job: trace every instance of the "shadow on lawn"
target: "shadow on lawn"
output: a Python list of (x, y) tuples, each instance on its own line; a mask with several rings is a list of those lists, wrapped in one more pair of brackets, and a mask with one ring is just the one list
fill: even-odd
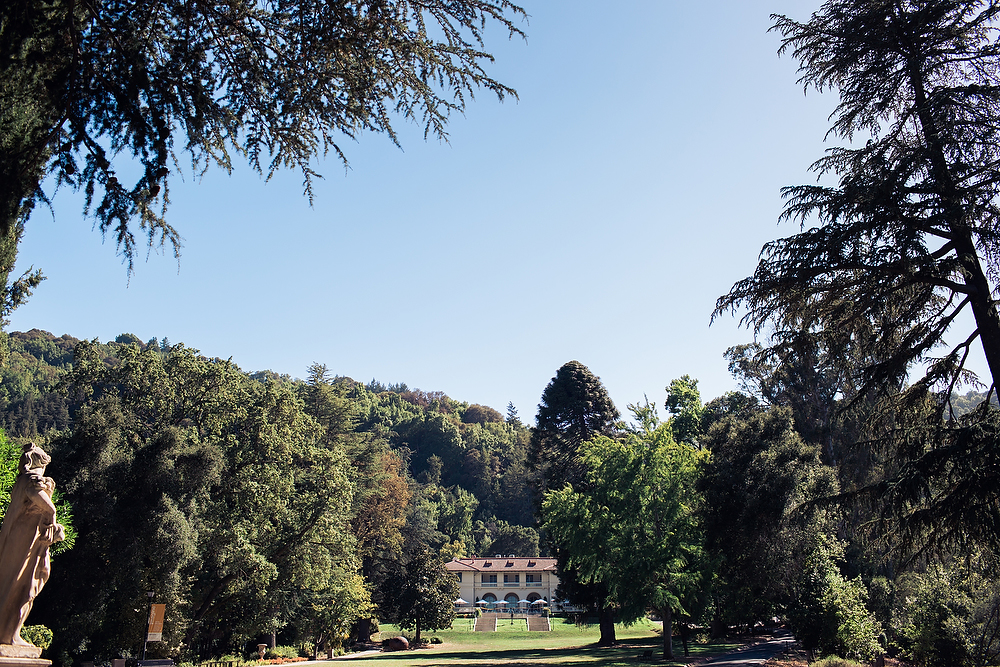
[[(610, 648), (593, 644), (562, 648), (504, 649), (485, 651), (475, 651), (455, 649), (431, 650), (417, 650), (405, 652), (407, 663), (414, 665), (446, 664), (460, 667), (464, 666), (501, 665), (512, 667), (533, 667), (550, 664), (571, 667), (577, 666), (637, 664), (637, 655), (652, 649), (652, 658), (646, 658), (646, 664), (682, 664), (696, 656), (719, 652), (722, 647), (700, 646), (691, 652), (691, 658), (685, 659), (679, 646), (675, 646), (675, 661), (664, 663), (662, 657), (662, 641), (657, 637), (623, 639)], [(398, 660), (403, 657), (403, 653), (395, 652), (371, 657), (370, 660)]]

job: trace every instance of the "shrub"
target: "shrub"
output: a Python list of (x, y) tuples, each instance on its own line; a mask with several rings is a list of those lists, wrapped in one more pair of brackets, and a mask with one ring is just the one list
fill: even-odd
[(819, 649), (824, 653), (832, 653), (862, 660), (870, 660), (883, 651), (879, 639), (883, 631), (881, 625), (867, 607), (868, 592), (860, 577), (852, 580), (845, 579), (839, 570), (837, 563), (842, 560), (843, 544), (820, 536), (812, 552), (808, 557), (799, 584), (799, 598), (789, 616), (796, 636), (807, 650)]
[(838, 576), (830, 580), (823, 601), (836, 620), (835, 644), (838, 652), (851, 657), (866, 661), (871, 660), (882, 652), (879, 640), (883, 628), (867, 608), (867, 591), (860, 577), (853, 580), (846, 580)]
[(277, 646), (267, 650), (264, 657), (271, 660), (281, 658), (290, 659), (300, 657), (300, 652), (298, 647), (292, 646)]
[(51, 630), (43, 625), (32, 625), (28, 626), (24, 626), (21, 631), (21, 637), (28, 642), (42, 649), (46, 649), (51, 645), (53, 638), (53, 634)]
[(816, 662), (812, 663), (812, 667), (862, 667), (864, 666), (860, 663), (834, 656), (830, 656), (822, 659)]

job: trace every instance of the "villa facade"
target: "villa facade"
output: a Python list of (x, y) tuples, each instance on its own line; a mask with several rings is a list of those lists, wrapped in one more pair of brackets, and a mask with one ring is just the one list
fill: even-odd
[(499, 601), (504, 601), (509, 605), (529, 606), (540, 600), (551, 603), (559, 582), (556, 572), (556, 558), (529, 558), (503, 555), (484, 558), (456, 558), (446, 564), (446, 568), (457, 576), (460, 584), (460, 597), (468, 606), (483, 601), (492, 606)]

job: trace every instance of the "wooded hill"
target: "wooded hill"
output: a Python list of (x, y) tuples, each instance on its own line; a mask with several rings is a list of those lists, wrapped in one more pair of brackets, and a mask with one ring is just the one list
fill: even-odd
[[(411, 389), (404, 383), (384, 384), (374, 379), (366, 383), (331, 374), (324, 366), (314, 364), (306, 381), (268, 371), (249, 372), (247, 376), (259, 382), (272, 381), (287, 383), (305, 403), (306, 410), (317, 407), (310, 397), (320, 383), (331, 388), (346, 404), (354, 431), (382, 436), (407, 463), (410, 476), (447, 487), (460, 487), (454, 492), (463, 513), (471, 516), (473, 522), (499, 519), (514, 525), (531, 526), (534, 522), (525, 464), (529, 431), (510, 407), (506, 415), (491, 407), (455, 400), (442, 392)], [(6, 366), (0, 368), (0, 425), (12, 439), (49, 438), (72, 427), (72, 416), (81, 403), (59, 386), (73, 366), (74, 347), (82, 341), (67, 334), (59, 336), (35, 329), (27, 332), (9, 332), (10, 357)], [(156, 350), (166, 356), (173, 347), (167, 338), (144, 341), (129, 333), (119, 335), (113, 344), (92, 343), (92, 349), (111, 367), (118, 362), (116, 349), (121, 345), (133, 344), (141, 351)], [(475, 544), (468, 531), (451, 530), (448, 537)]]
[[(246, 373), (231, 363), (156, 338), (145, 343), (126, 333), (105, 344), (35, 331), (9, 334), (0, 405), (3, 428), (14, 441), (36, 440), (54, 456), (49, 470), (72, 507), (77, 542), (59, 561), (31, 619), (56, 631), (50, 656), (61, 664), (136, 655), (147, 590), (172, 610), (156, 653), (187, 660), (240, 652), (277, 632), (280, 642), (334, 647), (370, 632), (372, 618), (428, 629), (450, 625), (457, 588), (442, 562), (455, 556), (498, 553), (540, 555), (539, 524), (549, 552), (559, 560), (560, 595), (588, 607), (600, 619), (603, 643), (614, 642), (614, 622), (636, 620), (653, 607), (686, 643), (698, 625), (720, 635), (775, 616), (786, 618), (805, 647), (867, 660), (883, 651), (910, 656), (920, 664), (992, 665), (1000, 654), (1000, 589), (991, 548), (953, 544), (928, 552), (906, 533), (882, 528), (891, 507), (879, 490), (900, 468), (897, 453), (869, 435), (882, 427), (874, 402), (839, 400), (836, 377), (803, 363), (761, 364), (750, 345), (726, 353), (744, 393), (733, 392), (702, 404), (696, 380), (686, 376), (669, 382), (663, 422), (653, 404), (630, 406), (632, 423), (624, 422), (599, 379), (577, 360), (565, 363), (542, 393), (533, 429), (509, 413), (430, 392), (337, 376), (315, 363), (304, 381), (268, 371)], [(951, 399), (952, 422), (964, 427), (963, 409), (994, 414), (972, 393)], [(976, 522), (943, 523), (964, 539)], [(912, 434), (936, 424), (925, 419), (904, 425)], [(929, 399), (917, 408), (933, 412), (941, 403)], [(672, 655), (670, 630), (663, 634), (665, 655)]]
[[(144, 343), (127, 333), (106, 344), (34, 330), (8, 334), (9, 362), (1, 369), (0, 420), (12, 441), (35, 440), (54, 455), (49, 471), (72, 505), (79, 541), (60, 560), (31, 620), (55, 629), (54, 658), (67, 664), (84, 656), (98, 660), (133, 653), (145, 616), (132, 611), (149, 590), (172, 610), (162, 643), (151, 649), (168, 655), (217, 656), (278, 632), (282, 641), (334, 646), (368, 632), (368, 617), (433, 627), (434, 620), (414, 607), (428, 602), (403, 595), (414, 582), (437, 578), (446, 598), (454, 582), (441, 563), (451, 557), (495, 552), (539, 555), (525, 456), (530, 433), (511, 408), (506, 416), (487, 406), (458, 401), (442, 394), (336, 376), (317, 363), (304, 381), (266, 371), (247, 374), (226, 360), (205, 358), (189, 348), (154, 339)], [(452, 594), (436, 623), (450, 623)]]

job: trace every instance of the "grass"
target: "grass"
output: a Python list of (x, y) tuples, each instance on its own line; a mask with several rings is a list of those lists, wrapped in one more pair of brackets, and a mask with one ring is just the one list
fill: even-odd
[[(488, 665), (504, 665), (510, 667), (535, 667), (543, 665), (560, 665), (568, 667), (619, 666), (635, 667), (638, 663), (635, 656), (651, 649), (657, 665), (683, 665), (696, 657), (728, 652), (737, 649), (737, 644), (691, 644), (691, 658), (668, 663), (662, 661), (662, 642), (658, 625), (645, 620), (628, 627), (616, 626), (617, 645), (613, 647), (596, 647), (600, 631), (596, 625), (580, 626), (553, 618), (551, 632), (528, 632), (522, 623), (501, 622), (496, 633), (475, 633), (467, 619), (458, 619), (452, 629), (422, 633), (422, 638), (439, 637), (443, 644), (431, 644), (429, 648), (410, 651), (379, 654), (353, 660), (377, 667), (429, 667), (439, 665), (454, 667), (482, 667)], [(400, 634), (397, 627), (383, 626), (381, 634), (383, 638)], [(675, 654), (683, 653), (679, 641), (675, 640)]]

